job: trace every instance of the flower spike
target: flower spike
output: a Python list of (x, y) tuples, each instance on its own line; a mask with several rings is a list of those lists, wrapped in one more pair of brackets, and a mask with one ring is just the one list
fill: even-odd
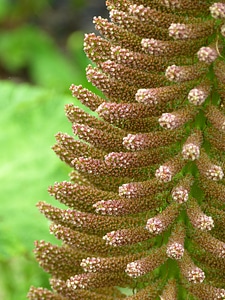
[(38, 208), (51, 222), (50, 233), (63, 242), (58, 246), (42, 241), (35, 242), (35, 255), (41, 267), (51, 275), (50, 284), (52, 290), (32, 287), (28, 293), (29, 300), (72, 300), (112, 300), (116, 299), (141, 300), (181, 300), (185, 299), (202, 300), (225, 299), (225, 152), (225, 63), (224, 59), (225, 13), (225, 1), (216, 2), (212, 0), (106, 0), (109, 18), (94, 17), (96, 32), (84, 35), (84, 51), (91, 62), (86, 70), (87, 81), (100, 91), (101, 96), (83, 86), (71, 84), (70, 91), (75, 98), (89, 109), (81, 109), (72, 104), (65, 105), (65, 113), (72, 126), (74, 136), (58, 132), (53, 150), (72, 170), (69, 181), (57, 182), (49, 187), (49, 194), (68, 208), (62, 208), (42, 202), (37, 203)]

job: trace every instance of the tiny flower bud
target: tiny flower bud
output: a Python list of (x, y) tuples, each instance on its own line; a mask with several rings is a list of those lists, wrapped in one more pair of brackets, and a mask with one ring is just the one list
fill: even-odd
[(184, 247), (180, 244), (175, 242), (172, 244), (168, 246), (170, 247), (167, 247), (167, 251), (166, 252), (168, 257), (172, 258), (173, 259), (177, 259), (175, 260), (181, 259), (184, 253)]
[(203, 271), (195, 265), (188, 253), (189, 252), (185, 251), (184, 252), (183, 258), (177, 261), (181, 271), (181, 273), (189, 282), (194, 283), (201, 283), (204, 281), (205, 277), (205, 275)]
[(225, 299), (225, 289), (218, 289), (218, 291), (216, 293), (216, 299)]
[(163, 245), (162, 247), (157, 249), (150, 252), (148, 256), (134, 261), (128, 264), (127, 265), (126, 270), (125, 270), (128, 276), (135, 278), (143, 275), (148, 273), (152, 271), (156, 268), (161, 264), (165, 262), (167, 258), (165, 248)]
[(194, 160), (198, 159), (200, 154), (200, 150), (198, 146), (192, 143), (188, 143), (190, 144), (185, 144), (182, 149), (182, 154), (184, 159), (188, 159), (193, 161)]
[(143, 103), (149, 105), (156, 105), (158, 103), (157, 96), (157, 90), (155, 89), (139, 89), (136, 94), (135, 96), (135, 100), (141, 103)]
[(193, 65), (176, 65), (174, 64), (167, 67), (165, 71), (165, 76), (169, 81), (181, 83), (182, 82), (184, 82), (196, 79), (205, 74), (207, 69), (206, 67), (206, 63), (201, 61), (199, 61), (199, 62)]
[(159, 118), (159, 122), (160, 126), (166, 129), (171, 129), (171, 130), (176, 128), (177, 126), (176, 120), (176, 116), (170, 113), (163, 113), (161, 117)]
[(182, 70), (180, 66), (172, 65), (168, 67), (167, 68), (165, 72), (165, 75), (168, 80), (172, 81), (179, 82), (182, 74)]
[(148, 52), (149, 54), (157, 56), (160, 55), (162, 55), (165, 50), (166, 46), (162, 41), (157, 40), (153, 38), (149, 39), (142, 39), (141, 44), (144, 50)]
[(181, 2), (178, 0), (162, 0), (162, 3), (168, 8), (175, 9), (180, 8)]
[(221, 167), (217, 165), (213, 165), (211, 168), (206, 171), (206, 176), (210, 179), (214, 181), (223, 180), (221, 179), (225, 176), (224, 175), (223, 171)]
[(107, 245), (110, 245), (116, 247), (120, 247), (126, 245), (131, 245), (148, 239), (152, 237), (152, 236), (145, 228), (141, 226), (141, 227), (122, 229), (115, 231), (108, 232), (104, 237), (103, 235), (103, 240), (105, 240)]
[[(104, 205), (106, 201), (102, 200), (100, 201), (96, 202), (98, 203), (93, 204), (93, 206), (95, 209), (97, 213), (101, 213), (103, 215), (107, 214), (106, 209)], [(108, 213), (109, 215), (109, 212)]]
[(216, 50), (216, 49), (209, 47), (201, 47), (199, 51), (198, 50), (197, 54), (199, 61), (204, 62), (208, 64), (212, 63), (218, 56), (218, 54)]
[(179, 205), (175, 204), (177, 203), (171, 203), (167, 208), (162, 211), (162, 213), (159, 213), (153, 217), (147, 220), (146, 227), (145, 227), (148, 231), (154, 235), (157, 235), (166, 230), (174, 221), (179, 213)]
[(222, 124), (221, 129), (224, 130), (225, 130), (225, 120)]
[(203, 282), (205, 278), (205, 273), (199, 268), (197, 267), (193, 269), (188, 272), (188, 278), (189, 282), (196, 283), (201, 283)]
[(215, 164), (213, 164), (206, 153), (205, 153), (203, 149), (199, 158), (196, 162), (201, 175), (207, 178), (208, 179), (215, 181), (218, 181), (223, 179), (224, 175), (223, 169), (219, 165)]
[(190, 91), (188, 95), (188, 98), (189, 102), (197, 106), (202, 104), (208, 96), (208, 94), (207, 94), (202, 90), (198, 88), (195, 88), (191, 90)]
[(162, 232), (163, 230), (163, 225), (161, 221), (161, 220), (156, 217), (154, 218), (152, 218), (148, 220), (146, 225), (146, 229), (150, 231), (150, 233), (156, 234), (156, 235)]
[(212, 6), (211, 5), (209, 9), (211, 14), (213, 18), (217, 19), (221, 19), (225, 18), (225, 3), (224, 3), (217, 2), (216, 4), (215, 2)]
[(162, 166), (164, 165), (161, 166), (156, 170), (155, 174), (156, 178), (163, 182), (168, 182), (172, 180), (172, 173), (169, 167), (167, 166)]
[(114, 231), (107, 233), (104, 237), (103, 235), (103, 240), (105, 240), (107, 245), (115, 246), (119, 246), (121, 244), (123, 237), (119, 236), (118, 235), (116, 231)]
[(221, 34), (224, 38), (225, 36), (225, 25), (224, 23), (221, 27)]
[(171, 258), (172, 259), (179, 260), (183, 257), (184, 253), (184, 246), (185, 234), (185, 230), (181, 223), (177, 223), (173, 229), (168, 241), (167, 246), (167, 250), (166, 252), (167, 256)]
[(140, 276), (144, 274), (142, 270), (141, 266), (138, 261), (134, 261), (136, 262), (132, 262), (128, 264), (126, 269), (125, 272), (131, 277), (135, 278)]
[(212, 229), (214, 226), (214, 222), (211, 216), (201, 215), (196, 221), (196, 227), (200, 229), (201, 230), (207, 230), (207, 231)]
[(176, 188), (175, 188), (172, 193), (172, 196), (173, 200), (180, 204), (183, 203), (187, 202), (188, 198), (188, 192), (184, 187), (180, 186)]
[(188, 32), (185, 24), (176, 23), (172, 23), (169, 28), (169, 36), (173, 37), (175, 39), (187, 39), (188, 37)]
[(207, 231), (211, 230), (214, 226), (214, 221), (211, 216), (208, 216), (204, 214), (198, 204), (194, 199), (190, 199), (189, 203), (190, 205), (191, 206), (187, 209), (187, 213), (189, 218), (191, 222), (194, 227), (203, 231)]
[(80, 266), (84, 269), (85, 272), (96, 272), (97, 270), (96, 271), (96, 266), (98, 266), (101, 260), (100, 258), (96, 257), (87, 257), (86, 259), (82, 259)]

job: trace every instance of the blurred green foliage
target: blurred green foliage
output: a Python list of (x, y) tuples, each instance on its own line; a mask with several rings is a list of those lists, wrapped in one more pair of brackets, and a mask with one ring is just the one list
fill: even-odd
[(10, 74), (17, 74), (22, 69), (27, 69), (29, 80), (33, 83), (44, 87), (55, 88), (60, 91), (68, 90), (71, 80), (81, 83), (87, 84), (83, 74), (88, 61), (87, 60), (82, 50), (83, 33), (79, 32), (73, 33), (68, 40), (67, 49), (67, 56), (64, 56), (62, 52), (56, 46), (52, 39), (38, 28), (30, 25), (23, 25), (13, 30), (0, 32), (0, 62)]
[[(0, 79), (0, 107), (1, 113), (0, 124), (1, 128), (0, 139), (0, 178), (1, 182), (0, 197), (1, 206), (0, 215), (0, 299), (9, 300), (25, 300), (30, 285), (48, 287), (48, 276), (38, 265), (32, 253), (34, 240), (42, 239), (58, 243), (49, 233), (47, 220), (40, 214), (35, 205), (40, 199), (58, 205), (47, 193), (47, 188), (55, 182), (68, 179), (69, 168), (56, 157), (51, 149), (55, 141), (54, 136), (59, 130), (72, 134), (71, 126), (64, 115), (64, 104), (73, 102), (77, 104), (76, 99), (72, 98), (68, 89), (71, 83), (82, 84), (87, 87), (91, 88), (85, 77), (85, 68), (89, 61), (83, 51), (83, 33), (76, 30), (65, 37), (63, 47), (40, 26), (31, 21), (47, 11), (54, 1), (38, 0), (33, 1), (27, 0), (0, 0)], [(68, 1), (72, 8), (82, 8), (85, 3), (81, 1)]]
[(0, 177), (1, 182), (0, 197), (1, 201), (0, 224), (0, 299), (25, 299), (26, 292), (31, 284), (38, 285), (43, 284), (46, 286), (46, 276), (37, 265), (33, 258), (32, 252), (34, 239), (51, 239), (48, 233), (48, 225), (46, 220), (36, 209), (35, 204), (40, 200), (54, 201), (54, 199), (50, 199), (46, 191), (48, 186), (58, 180), (63, 180), (67, 179), (68, 168), (62, 163), (57, 158), (50, 149), (54, 142), (54, 135), (59, 128), (67, 132), (71, 132), (69, 124), (63, 114), (63, 108), (65, 103), (71, 102), (71, 97), (59, 94), (57, 91), (34, 87), (24, 84), (19, 85), (8, 81), (0, 81), (1, 108), (2, 116), (0, 120), (1, 129), (0, 141), (2, 146), (0, 152)]

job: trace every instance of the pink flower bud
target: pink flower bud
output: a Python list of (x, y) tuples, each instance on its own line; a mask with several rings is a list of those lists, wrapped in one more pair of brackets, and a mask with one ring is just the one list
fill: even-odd
[(167, 68), (165, 72), (165, 75), (168, 80), (178, 82), (180, 81), (180, 78), (182, 78), (182, 68), (180, 66), (172, 65), (168, 67)]
[(161, 221), (161, 220), (156, 217), (154, 218), (152, 218), (147, 221), (146, 228), (150, 233), (157, 234), (161, 233), (163, 230), (163, 225)]
[(221, 179), (225, 176), (224, 175), (223, 171), (221, 167), (217, 165), (213, 165), (211, 168), (206, 171), (206, 176), (210, 179), (214, 181), (223, 180)]
[(172, 173), (169, 167), (167, 166), (162, 166), (164, 165), (161, 166), (156, 170), (155, 174), (156, 178), (163, 182), (168, 182), (172, 180)]
[(80, 266), (84, 269), (85, 272), (96, 272), (97, 270), (96, 271), (96, 266), (98, 266), (101, 260), (100, 258), (96, 257), (87, 257), (86, 259), (82, 259)]
[(191, 90), (190, 91), (188, 95), (188, 98), (189, 102), (197, 106), (202, 104), (208, 96), (203, 90), (196, 88), (195, 88)]
[(169, 36), (173, 37), (175, 39), (187, 39), (188, 37), (188, 31), (185, 24), (176, 23), (172, 23), (169, 28)]
[(224, 38), (225, 36), (225, 25), (224, 23), (221, 27), (221, 33)]
[(211, 216), (201, 215), (196, 219), (196, 224), (195, 224), (197, 228), (199, 228), (201, 230), (207, 230), (207, 231), (211, 230), (214, 226), (214, 222)]
[(138, 261), (133, 261), (135, 262), (132, 262), (128, 264), (126, 269), (125, 272), (131, 277), (135, 278), (140, 276), (144, 274), (142, 269)]
[(192, 143), (188, 143), (190, 144), (185, 144), (182, 149), (182, 154), (184, 159), (188, 159), (193, 161), (199, 158), (200, 152), (200, 150), (198, 146)]
[(209, 9), (211, 14), (213, 18), (217, 19), (221, 19), (225, 18), (225, 3), (224, 3), (217, 2), (216, 4), (215, 2), (212, 6), (211, 5)]
[(184, 253), (184, 247), (180, 244), (175, 242), (172, 244), (168, 246), (170, 247), (167, 247), (167, 251), (166, 252), (168, 257), (173, 258), (171, 259), (175, 259), (177, 260), (182, 258)]
[(176, 116), (170, 113), (163, 113), (161, 117), (158, 119), (160, 126), (166, 129), (170, 129), (171, 130), (176, 128), (177, 127)]
[(197, 54), (199, 61), (204, 62), (208, 64), (212, 63), (218, 56), (218, 54), (216, 50), (216, 49), (209, 47), (201, 47), (199, 51), (198, 50)]
[(188, 192), (184, 187), (180, 186), (176, 188), (175, 188), (172, 193), (172, 196), (173, 200), (180, 204), (183, 203), (187, 202), (188, 198)]
[(196, 283), (201, 283), (203, 282), (205, 278), (205, 273), (199, 268), (197, 267), (189, 271), (188, 276), (188, 278), (189, 282)]

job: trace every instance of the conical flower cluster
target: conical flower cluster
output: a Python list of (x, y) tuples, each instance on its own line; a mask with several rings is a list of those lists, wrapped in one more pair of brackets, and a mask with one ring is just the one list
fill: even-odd
[(35, 253), (41, 267), (52, 275), (51, 284), (52, 290), (32, 287), (27, 295), (30, 300), (52, 299), (109, 300), (126, 298), (136, 300), (158, 299), (165, 300), (200, 299), (204, 300), (225, 299), (225, 183), (224, 179), (225, 145), (225, 60), (224, 56), (225, 18), (225, 1), (218, 2), (207, 0), (107, 0), (110, 20), (94, 17), (94, 24), (101, 35), (89, 34), (85, 35), (84, 50), (94, 64), (88, 66), (86, 72), (88, 80), (103, 93), (101, 97), (81, 86), (70, 85), (71, 93), (94, 112), (90, 115), (71, 104), (66, 106), (66, 115), (71, 122), (75, 137), (62, 133), (56, 135), (57, 144), (53, 146), (55, 153), (72, 168), (71, 180), (57, 183), (49, 188), (49, 192), (55, 199), (68, 206), (68, 209), (60, 209), (43, 202), (38, 203), (38, 208), (52, 222), (50, 230), (63, 244), (58, 246), (42, 241), (35, 242)]

